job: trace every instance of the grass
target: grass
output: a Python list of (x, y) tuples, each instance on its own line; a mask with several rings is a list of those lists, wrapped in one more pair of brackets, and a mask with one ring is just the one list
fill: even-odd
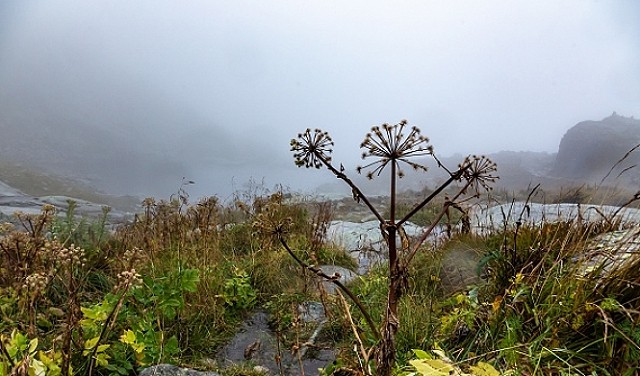
[[(286, 346), (300, 345), (305, 336), (290, 331), (296, 315), (294, 307), (305, 300), (323, 300), (331, 319), (318, 338), (340, 349), (340, 367), (357, 371), (360, 356), (353, 351), (354, 328), (368, 347), (375, 343), (357, 309), (350, 307), (351, 324), (337, 296), (320, 296), (314, 283), (272, 238), (256, 236), (258, 226), (265, 221), (291, 221), (290, 243), (300, 257), (313, 264), (335, 264), (354, 268), (352, 259), (340, 250), (322, 242), (316, 231), (331, 219), (331, 208), (312, 202), (288, 202), (280, 192), (226, 205), (211, 197), (194, 203), (178, 199), (166, 201), (146, 200), (134, 223), (122, 227), (112, 234), (100, 232), (101, 222), (80, 221), (71, 215), (57, 220), (48, 206), (37, 216), (21, 216), (26, 228), (13, 229), (4, 225), (0, 234), (0, 375), (12, 370), (44, 368), (45, 374), (71, 373), (100, 374), (129, 374), (149, 364), (164, 362), (189, 365), (214, 356), (217, 347), (226, 342), (242, 319), (260, 305), (270, 312), (273, 328), (284, 337)], [(608, 224), (583, 224), (565, 222), (510, 229), (485, 236), (456, 234), (440, 248), (423, 247), (408, 272), (406, 293), (398, 306), (403, 319), (397, 337), (397, 374), (409, 372), (414, 348), (429, 352), (439, 347), (463, 371), (480, 360), (491, 364), (503, 374), (522, 375), (635, 375), (640, 361), (640, 254), (631, 254), (619, 268), (605, 269), (586, 253), (604, 232), (617, 229)], [(388, 284), (385, 268), (380, 267), (350, 285), (377, 320), (384, 315)], [(476, 265), (479, 273), (474, 278), (453, 280), (450, 273), (458, 273), (463, 263), (466, 273)], [(225, 374), (252, 374), (250, 369), (239, 367), (219, 371)], [(638, 240), (637, 236), (617, 245), (621, 248)], [(67, 254), (65, 263), (55, 261)], [(130, 331), (134, 337), (122, 339)]]

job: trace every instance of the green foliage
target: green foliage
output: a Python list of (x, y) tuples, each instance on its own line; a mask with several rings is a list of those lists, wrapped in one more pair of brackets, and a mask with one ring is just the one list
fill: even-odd
[[(588, 240), (598, 231), (598, 227), (564, 223), (557, 223), (511, 231), (486, 238), (484, 248), (489, 252), (481, 265), (488, 281), (466, 295), (461, 294), (437, 304), (441, 320), (436, 339), (460, 361), (473, 357), (489, 356), (505, 369), (513, 369), (522, 374), (632, 374), (637, 371), (640, 343), (637, 336), (640, 304), (636, 298), (630, 299), (624, 287), (619, 284), (608, 285), (602, 284), (601, 267), (587, 267), (583, 251)], [(635, 274), (631, 269), (624, 277), (630, 282)]]
[(76, 211), (77, 203), (71, 199), (67, 201), (68, 207), (64, 216), (54, 218), (51, 224), (50, 230), (53, 236), (66, 244), (74, 244), (82, 248), (92, 251), (100, 246), (108, 237), (108, 233), (105, 227), (108, 215), (111, 209), (107, 206), (103, 206), (101, 218), (93, 221), (90, 221), (85, 218), (77, 218)]
[(37, 338), (29, 339), (28, 337), (14, 329), (8, 338), (0, 334), (0, 376), (6, 376), (13, 375), (18, 369), (25, 374), (34, 375), (40, 375), (57, 376), (61, 374), (62, 356), (60, 352), (38, 350), (39, 346), (39, 342)]
[(232, 276), (225, 281), (224, 288), (223, 297), (225, 304), (234, 309), (245, 310), (253, 308), (256, 303), (257, 295), (251, 284), (251, 280), (248, 274), (244, 271), (239, 269), (235, 269)]

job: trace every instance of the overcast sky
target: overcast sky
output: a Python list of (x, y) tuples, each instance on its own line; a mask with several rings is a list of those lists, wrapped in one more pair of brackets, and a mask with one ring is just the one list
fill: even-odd
[[(600, 120), (615, 111), (622, 115), (640, 117), (640, 1), (556, 1), (314, 1), (158, 1), (5, 1), (0, 2), (0, 78), (6, 99), (8, 87), (23, 87), (33, 74), (49, 77), (47, 96), (63, 96), (85, 84), (98, 88), (119, 80), (162, 98), (161, 107), (187, 109), (211, 130), (193, 134), (212, 135), (211, 139), (193, 139), (193, 144), (226, 150), (224, 154), (214, 154), (190, 173), (214, 175), (229, 186), (234, 174), (228, 166), (244, 166), (244, 174), (260, 179), (271, 174), (248, 167), (255, 163), (292, 166), (288, 140), (307, 127), (327, 129), (336, 141), (336, 160), (356, 165), (363, 136), (372, 125), (405, 119), (421, 128), (441, 155), (529, 150), (555, 152), (564, 132), (580, 120)], [(172, 129), (152, 124), (129, 124), (173, 136), (177, 130), (190, 129), (193, 124), (174, 124)]]

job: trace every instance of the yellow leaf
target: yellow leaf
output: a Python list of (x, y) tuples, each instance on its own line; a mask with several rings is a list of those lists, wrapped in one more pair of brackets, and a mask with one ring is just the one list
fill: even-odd
[(455, 370), (453, 366), (440, 359), (421, 359), (419, 360), (411, 360), (410, 363), (422, 376), (444, 376), (455, 375)]
[(414, 349), (412, 350), (418, 359), (431, 359), (432, 357), (426, 351), (418, 349)]
[(492, 303), (492, 305), (493, 313), (497, 313), (499, 311), (503, 298), (501, 295), (497, 296), (496, 297)]
[(85, 350), (90, 350), (94, 348), (98, 342), (100, 338), (101, 337), (95, 337), (91, 339), (90, 339), (85, 342), (85, 347), (84, 345)]
[(31, 354), (35, 353), (36, 350), (38, 345), (38, 340), (39, 339), (35, 338), (31, 340), (29, 344), (29, 351), (27, 351)]
[(473, 375), (478, 376), (500, 376), (500, 373), (491, 365), (487, 363), (482, 362), (478, 362), (475, 366), (471, 366), (470, 368), (473, 373)]
[(134, 344), (136, 341), (136, 334), (131, 330), (126, 330), (120, 337), (120, 341), (126, 344)]

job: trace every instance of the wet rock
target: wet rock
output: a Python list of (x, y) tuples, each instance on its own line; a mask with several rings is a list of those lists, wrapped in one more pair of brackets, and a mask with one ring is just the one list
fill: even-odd
[(225, 366), (241, 363), (249, 360), (272, 371), (278, 370), (279, 367), (275, 360), (277, 353), (277, 345), (275, 336), (271, 331), (268, 324), (268, 316), (266, 312), (260, 310), (255, 313), (248, 319), (243, 324), (231, 341), (224, 346), (217, 354), (218, 361)]
[[(315, 338), (325, 322), (324, 313), (320, 303), (309, 302), (301, 305), (301, 309), (306, 310), (307, 319), (311, 322), (318, 322), (318, 325), (311, 338), (307, 339), (297, 353), (292, 351), (281, 344), (279, 350), (276, 335), (269, 329), (267, 312), (260, 310), (250, 317), (241, 327), (232, 340), (227, 343), (218, 353), (216, 357), (219, 364), (225, 367), (248, 362), (252, 365), (259, 366), (261, 370), (269, 374), (275, 374), (296, 375), (301, 375), (300, 366), (302, 366), (306, 375), (318, 375), (318, 369), (324, 367), (335, 359), (335, 354), (333, 350), (314, 347)], [(279, 358), (280, 364), (275, 360)]]
[(191, 369), (185, 368), (181, 368), (173, 365), (167, 364), (160, 364), (146, 368), (140, 372), (139, 376), (220, 376), (217, 372), (204, 371), (199, 371)]
[[(348, 251), (363, 250), (373, 250), (379, 252), (387, 252), (386, 244), (382, 235), (379, 222), (376, 220), (359, 223), (357, 222), (337, 221), (331, 222), (327, 231), (327, 238), (335, 244), (341, 246)], [(408, 237), (416, 237), (421, 235), (424, 229), (412, 223), (406, 222), (403, 227)]]
[(640, 254), (640, 228), (631, 228), (633, 229), (620, 230), (599, 235), (588, 243), (586, 252), (579, 258), (585, 263), (584, 274), (588, 274), (596, 271), (601, 278), (606, 278), (616, 272), (629, 266), (633, 263), (637, 261)]
[(321, 302), (305, 302), (298, 306), (298, 313), (301, 320), (306, 323), (313, 322), (320, 322), (326, 319), (324, 307)]
[[(353, 280), (357, 277), (356, 273), (346, 268), (338, 266), (332, 265), (323, 265), (319, 267), (324, 273), (330, 276), (339, 275), (338, 280), (343, 284), (347, 284)], [(331, 294), (338, 288), (335, 284), (330, 281), (323, 280), (323, 285), (326, 291)]]
[[(0, 214), (10, 218), (14, 213), (19, 212), (36, 215), (41, 213), (42, 206), (46, 204), (54, 206), (58, 215), (63, 216), (69, 209), (71, 201), (74, 203), (74, 213), (79, 217), (98, 219), (104, 215), (103, 209), (107, 206), (65, 196), (48, 196), (36, 197), (25, 195), (0, 195)], [(123, 223), (133, 218), (133, 214), (111, 209), (107, 215), (107, 222), (111, 224)]]
[[(358, 262), (358, 274), (363, 274), (369, 271), (374, 266), (386, 261), (388, 252), (386, 243), (381, 231), (379, 221), (373, 219), (372, 221), (362, 222), (332, 221), (328, 228), (326, 237), (328, 241), (343, 248)], [(410, 222), (406, 222), (403, 226), (404, 231), (411, 240), (420, 237), (425, 229)], [(429, 239), (434, 240), (434, 236)]]

